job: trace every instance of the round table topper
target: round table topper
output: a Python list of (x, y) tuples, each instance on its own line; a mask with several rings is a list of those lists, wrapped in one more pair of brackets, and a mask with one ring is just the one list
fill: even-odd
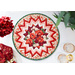
[(58, 28), (55, 27), (55, 24), (52, 19), (47, 16), (43, 14), (35, 13), (31, 14), (29, 14), (25, 16), (22, 17), (16, 24), (13, 32), (13, 36), (12, 39), (13, 37), (13, 42), (16, 49), (21, 55), (27, 58), (37, 60), (43, 59), (51, 55), (56, 49), (58, 45), (59, 41), (59, 33)]

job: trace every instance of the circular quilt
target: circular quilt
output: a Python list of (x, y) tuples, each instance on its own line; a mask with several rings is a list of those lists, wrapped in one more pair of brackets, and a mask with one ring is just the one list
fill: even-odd
[(55, 24), (52, 19), (47, 16), (43, 14), (35, 13), (31, 14), (29, 14), (23, 17), (16, 23), (13, 33), (13, 42), (16, 49), (21, 55), (27, 58), (37, 60), (43, 59), (51, 55), (56, 49), (58, 45), (59, 41), (59, 32), (57, 28), (56, 29)]

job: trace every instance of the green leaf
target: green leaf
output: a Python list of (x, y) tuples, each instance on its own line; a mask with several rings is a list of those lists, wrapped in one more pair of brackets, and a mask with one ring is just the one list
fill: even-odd
[(48, 39), (47, 36), (46, 39)]
[(30, 34), (29, 30), (28, 33), (29, 34)]
[(69, 21), (71, 24), (75, 24), (75, 18), (73, 17), (72, 18), (71, 17)]
[(44, 29), (41, 29), (43, 33), (45, 33)]
[(34, 43), (35, 40), (32, 40), (33, 44), (35, 44), (35, 41)]
[(25, 37), (25, 40), (27, 40), (27, 37)]
[(63, 15), (66, 13), (64, 11), (61, 11), (59, 15), (56, 23), (56, 28), (60, 23), (61, 22)]
[(75, 17), (75, 11), (67, 11), (70, 13), (71, 17)]
[(69, 26), (66, 26), (72, 29), (73, 31), (75, 29), (75, 25), (70, 25), (69, 23)]
[(68, 21), (69, 23), (70, 15), (68, 12), (64, 17), (64, 21), (66, 28), (68, 23)]
[(58, 16), (55, 12), (53, 16), (56, 18), (58, 18)]
[(75, 25), (69, 25), (69, 27), (74, 28), (75, 28)]
[(56, 27), (60, 24), (61, 20), (61, 18), (58, 18), (57, 22), (56, 23)]

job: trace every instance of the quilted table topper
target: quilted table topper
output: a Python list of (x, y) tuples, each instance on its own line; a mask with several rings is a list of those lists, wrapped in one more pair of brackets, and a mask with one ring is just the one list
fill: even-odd
[(56, 49), (58, 45), (59, 41), (59, 32), (57, 28), (56, 29), (55, 24), (52, 19), (45, 15), (37, 13), (32, 13), (34, 14), (29, 14), (23, 17), (16, 23), (13, 34), (13, 42), (16, 49), (21, 55), (27, 58), (32, 59), (38, 60), (39, 59), (43, 59), (51, 55)]

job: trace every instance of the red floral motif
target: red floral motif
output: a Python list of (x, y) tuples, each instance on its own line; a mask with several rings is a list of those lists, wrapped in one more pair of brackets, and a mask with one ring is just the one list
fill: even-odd
[(12, 22), (14, 20), (10, 20), (10, 17), (2, 16), (0, 19), (0, 37), (3, 37), (9, 34), (13, 31), (14, 26)]
[(37, 46), (38, 50), (40, 47), (41, 46)]
[[(34, 50), (36, 47), (39, 49), (41, 45), (42, 47), (44, 43), (45, 45), (46, 41), (47, 40), (43, 40), (47, 38), (48, 33), (44, 32), (46, 31), (46, 29), (43, 29), (42, 25), (41, 27), (38, 25), (34, 26), (36, 25), (32, 25), (32, 27), (28, 27), (28, 30), (24, 30), (27, 32), (25, 34), (24, 32), (26, 43), (26, 44), (30, 44), (28, 45), (33, 47)], [(44, 36), (46, 37), (43, 37)]]
[(29, 44), (31, 46), (33, 42), (32, 43), (32, 39), (27, 39), (26, 42), (26, 44)]
[(30, 33), (30, 38), (33, 39), (37, 36), (33, 33)]
[(39, 36), (43, 35), (43, 34), (42, 30), (39, 30), (35, 31), (35, 35), (36, 34)]
[(37, 39), (37, 40), (39, 43), (43, 43), (44, 39), (43, 38), (39, 36)]

